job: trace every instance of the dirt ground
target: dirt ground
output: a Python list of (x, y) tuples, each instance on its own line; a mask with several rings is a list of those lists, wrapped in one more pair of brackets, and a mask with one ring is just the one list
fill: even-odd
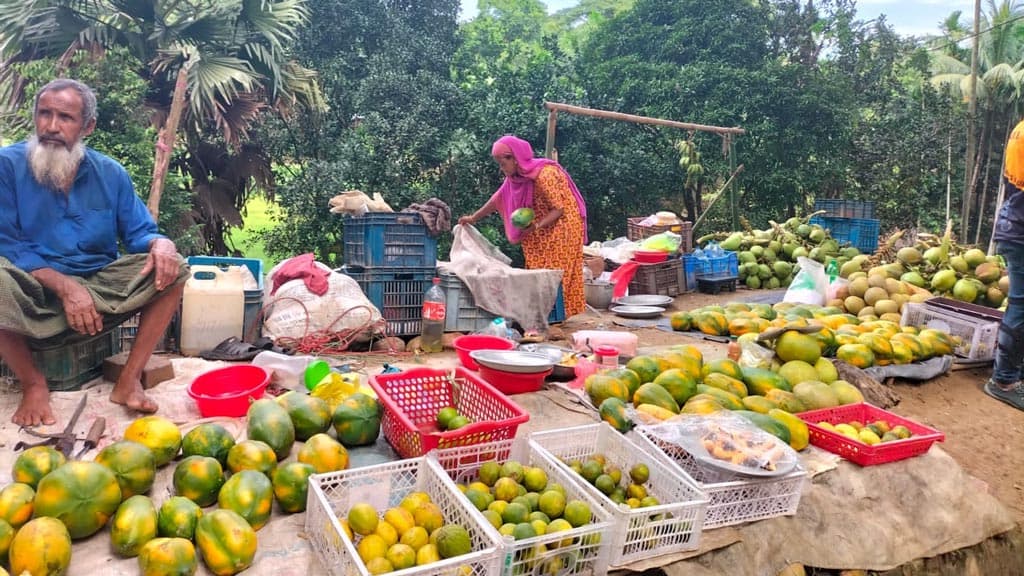
[[(891, 411), (942, 431), (946, 437), (942, 447), (971, 475), (986, 482), (990, 491), (1012, 511), (1019, 525), (1024, 526), (1024, 412), (986, 396), (982, 388), (991, 373), (991, 367), (957, 370), (954, 364), (954, 370), (941, 377), (922, 382), (896, 380), (892, 386), (902, 399)], [(689, 310), (706, 304), (757, 299), (761, 291), (740, 290), (732, 293), (726, 292), (715, 296), (694, 293), (678, 296), (671, 310)], [(566, 320), (562, 327), (568, 339), (570, 332), (585, 329), (630, 330), (614, 323), (615, 316), (605, 312), (600, 315), (590, 311)], [(695, 342), (691, 337), (650, 328), (635, 328), (641, 347)], [(723, 357), (727, 353), (724, 345), (700, 340), (701, 349), (714, 355), (716, 347)]]

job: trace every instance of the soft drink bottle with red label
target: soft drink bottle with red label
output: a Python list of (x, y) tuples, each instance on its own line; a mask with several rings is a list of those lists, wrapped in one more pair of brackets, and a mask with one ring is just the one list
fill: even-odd
[(443, 350), (442, 339), (444, 329), (446, 313), (446, 301), (445, 294), (440, 285), (440, 278), (435, 276), (431, 287), (425, 292), (422, 309), (421, 348), (424, 352), (439, 352)]

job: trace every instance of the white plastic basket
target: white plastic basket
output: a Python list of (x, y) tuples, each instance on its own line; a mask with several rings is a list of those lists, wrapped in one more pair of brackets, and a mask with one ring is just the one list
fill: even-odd
[(445, 523), (458, 523), (467, 529), (471, 538), (471, 553), (400, 571), (404, 575), (491, 576), (501, 571), (502, 541), (495, 531), (484, 529), (479, 516), (465, 498), (461, 497), (439, 469), (421, 457), (390, 463), (310, 476), (305, 530), (316, 553), (329, 574), (370, 576), (353, 543), (344, 533), (338, 519), (345, 516), (349, 508), (359, 502), (369, 503), (381, 512), (398, 505), (405, 496), (414, 491), (424, 491), (443, 512)]
[(935, 328), (958, 338), (961, 343), (953, 350), (956, 355), (973, 360), (991, 360), (994, 356), (998, 341), (998, 322), (974, 317), (949, 310), (931, 307), (923, 303), (908, 302), (904, 305), (900, 325), (905, 326)]
[[(576, 499), (584, 501), (590, 508), (592, 514), (591, 523), (569, 530), (516, 541), (509, 537), (503, 539), (504, 550), (503, 575), (556, 574), (560, 576), (577, 575), (598, 575), (607, 573), (613, 526), (610, 514), (571, 478), (570, 474), (539, 453), (525, 437), (463, 447), (433, 450), (426, 457), (446, 473), (452, 489), (458, 491), (454, 483), (467, 484), (476, 480), (480, 466), (491, 460), (502, 462), (511, 459), (526, 465), (542, 468), (547, 474), (549, 483), (554, 482), (563, 485), (567, 502)], [(498, 533), (476, 509), (471, 507), (485, 527), (499, 537)], [(563, 543), (571, 537), (571, 545)]]
[[(620, 566), (643, 559), (680, 551), (694, 550), (699, 547), (701, 531), (709, 501), (707, 496), (688, 474), (660, 460), (648, 456), (633, 442), (623, 436), (606, 423), (533, 433), (529, 438), (544, 455), (548, 456), (580, 485), (598, 499), (612, 515), (614, 523), (610, 560), (611, 566)], [(625, 477), (634, 465), (642, 463), (649, 467), (649, 479), (644, 485), (648, 494), (658, 499), (660, 505), (634, 509), (624, 504), (618, 504), (570, 469), (564, 461), (582, 460), (599, 453), (622, 471)]]
[(636, 443), (647, 453), (687, 473), (698, 482), (710, 499), (703, 525), (704, 530), (781, 516), (792, 515), (796, 513), (807, 476), (806, 471), (798, 465), (794, 471), (782, 476), (769, 478), (752, 478), (720, 472), (701, 465), (681, 447), (664, 441), (647, 431), (645, 425), (634, 428)]

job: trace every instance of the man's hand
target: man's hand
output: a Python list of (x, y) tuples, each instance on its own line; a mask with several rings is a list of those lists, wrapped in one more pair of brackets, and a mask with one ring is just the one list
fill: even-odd
[(93, 298), (87, 289), (76, 281), (68, 277), (59, 293), (69, 326), (78, 333), (93, 335), (99, 334), (103, 327), (103, 318), (96, 310)]
[(152, 242), (146, 263), (140, 272), (143, 276), (155, 271), (155, 286), (158, 292), (173, 284), (179, 275), (180, 268), (179, 257), (175, 245), (171, 240), (164, 238), (158, 238)]

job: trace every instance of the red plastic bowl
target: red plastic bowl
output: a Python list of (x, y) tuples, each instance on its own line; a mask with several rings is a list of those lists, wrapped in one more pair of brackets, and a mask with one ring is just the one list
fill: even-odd
[(494, 369), (481, 365), (478, 370), (482, 378), (495, 388), (504, 394), (511, 395), (536, 391), (541, 389), (546, 377), (551, 374), (553, 368), (549, 368), (545, 371), (533, 373), (513, 373)]
[(472, 334), (458, 337), (453, 341), (453, 345), (457, 352), (460, 361), (462, 365), (472, 370), (478, 370), (479, 366), (470, 355), (470, 352), (476, 350), (511, 350), (515, 348), (516, 344), (514, 341), (495, 336), (483, 334)]
[(636, 262), (643, 263), (660, 263), (666, 261), (668, 257), (668, 253), (663, 251), (645, 250), (638, 250), (634, 252), (633, 258)]
[(245, 416), (252, 400), (261, 399), (270, 380), (270, 374), (262, 367), (251, 365), (234, 365), (208, 371), (196, 377), (189, 386), (187, 392), (196, 402), (198, 408), (202, 417), (212, 417), (216, 416), (237, 417)]

